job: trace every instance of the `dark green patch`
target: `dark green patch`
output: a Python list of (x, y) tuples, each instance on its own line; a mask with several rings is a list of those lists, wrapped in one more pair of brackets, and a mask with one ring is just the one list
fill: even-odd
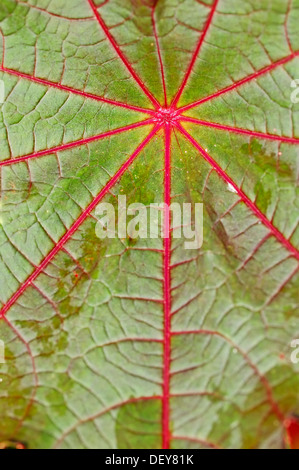
[(145, 400), (127, 404), (121, 407), (118, 413), (116, 421), (116, 434), (118, 446), (119, 449), (156, 449), (161, 447), (161, 401), (157, 399), (158, 400)]

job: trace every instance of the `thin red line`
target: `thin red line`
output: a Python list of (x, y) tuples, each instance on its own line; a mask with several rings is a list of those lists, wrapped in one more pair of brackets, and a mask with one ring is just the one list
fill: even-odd
[(26, 161), (30, 159), (37, 158), (69, 149), (72, 148), (83, 145), (115, 135), (147, 125), (153, 123), (153, 119), (149, 119), (144, 121), (130, 125), (110, 131), (98, 135), (72, 142), (48, 149), (13, 159), (2, 161), (0, 163), (0, 167), (4, 166), (8, 166), (14, 164)]
[(223, 125), (217, 123), (204, 121), (199, 119), (182, 116), (181, 119), (183, 121), (189, 122), (207, 127), (228, 131), (234, 133), (238, 133), (247, 135), (259, 138), (279, 141), (288, 143), (293, 144), (299, 144), (299, 139), (290, 137), (281, 136), (259, 132)]
[(253, 80), (258, 78), (268, 72), (269, 72), (299, 56), (299, 51), (297, 51), (292, 54), (264, 68), (241, 80), (232, 85), (202, 99), (184, 106), (179, 109), (180, 112), (184, 112), (202, 104), (231, 91)]
[(273, 234), (294, 257), (299, 261), (299, 252), (283, 235), (267, 218), (258, 208), (248, 197), (236, 184), (227, 174), (216, 162), (195, 140), (178, 122), (177, 126), (181, 132), (193, 145), (212, 166), (218, 173), (222, 177), (224, 181), (232, 186), (241, 199), (255, 214)]
[(190, 64), (184, 77), (183, 82), (178, 92), (173, 101), (172, 106), (172, 108), (176, 106), (185, 88), (192, 71), (197, 60), (202, 46), (204, 42), (209, 29), (213, 20), (217, 7), (219, 0), (215, 0), (210, 13), (207, 20), (204, 30), (201, 35), (201, 36), (194, 53)]
[(20, 287), (7, 303), (0, 311), (0, 318), (3, 317), (12, 306), (19, 298), (23, 294), (26, 289), (38, 276), (47, 266), (64, 245), (76, 231), (100, 201), (116, 183), (129, 167), (138, 155), (154, 136), (158, 131), (161, 126), (156, 126), (145, 139), (137, 148), (131, 156), (121, 168), (116, 173), (107, 184), (93, 200), (71, 227), (60, 240), (54, 248), (50, 252), (36, 269)]
[(170, 259), (171, 245), (170, 232), (170, 215), (167, 209), (170, 205), (171, 199), (171, 149), (171, 133), (170, 124), (166, 122), (165, 129), (165, 169), (164, 182), (165, 188), (164, 199), (165, 205), (164, 228), (164, 262), (163, 274), (164, 280), (164, 349), (163, 362), (164, 366), (163, 371), (163, 389), (162, 412), (162, 445), (163, 449), (169, 449), (170, 445), (170, 373), (171, 351), (171, 296)]
[(140, 87), (153, 104), (157, 110), (161, 106), (156, 99), (151, 93), (136, 73), (127, 59), (121, 50), (120, 46), (117, 43), (114, 38), (111, 34), (107, 26), (103, 20), (96, 6), (94, 5), (93, 0), (88, 0), (89, 4), (93, 11), (95, 16), (107, 37), (111, 44), (123, 63), (131, 74)]
[(153, 115), (155, 114), (153, 110), (148, 109), (139, 107), (116, 101), (105, 98), (83, 91), (74, 89), (70, 87), (61, 84), (31, 76), (22, 72), (4, 67), (0, 65), (0, 71), (2, 71), (10, 74), (42, 85), (51, 87), (87, 98), (91, 99), (116, 106), (148, 114)]
[(153, 28), (156, 44), (159, 60), (161, 72), (164, 96), (164, 104), (166, 108), (167, 106), (167, 94), (165, 76), (161, 51), (159, 41), (155, 18), (155, 13), (156, 7), (158, 2), (156, 2), (154, 6), (152, 8), (152, 14), (151, 12)]

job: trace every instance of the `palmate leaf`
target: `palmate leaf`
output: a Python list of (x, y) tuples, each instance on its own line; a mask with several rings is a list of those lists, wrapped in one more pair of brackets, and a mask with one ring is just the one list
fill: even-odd
[[(5, 94), (1, 110), (0, 139), (1, 197), (0, 254), (0, 338), (5, 344), (6, 363), (1, 365), (0, 406), (2, 448), (16, 441), (30, 448), (267, 448), (297, 447), (298, 439), (290, 434), (295, 425), (293, 415), (299, 412), (299, 367), (291, 361), (291, 341), (299, 337), (298, 304), (299, 219), (298, 212), (299, 106), (291, 97), (293, 80), (299, 79), (299, 0), (0, 0), (1, 73)], [(97, 207), (100, 202), (116, 203), (118, 195), (126, 195), (128, 202), (204, 203), (204, 242), (201, 250), (186, 250), (182, 239), (99, 239), (96, 235)]]

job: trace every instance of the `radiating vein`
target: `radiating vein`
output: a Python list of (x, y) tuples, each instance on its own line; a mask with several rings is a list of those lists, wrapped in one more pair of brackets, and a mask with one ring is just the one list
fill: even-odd
[(284, 247), (299, 261), (299, 252), (292, 244), (289, 240), (285, 238), (283, 234), (276, 228), (260, 210), (238, 186), (232, 179), (220, 166), (201, 146), (181, 125), (182, 124), (177, 124), (177, 126), (181, 132), (191, 143), (200, 153), (212, 166), (227, 184), (231, 185), (244, 203), (247, 205), (271, 232)]
[(44, 79), (32, 76), (19, 71), (7, 68), (0, 64), (0, 71), (31, 81), (38, 84), (54, 88), (63, 91), (78, 95), (87, 98), (115, 106), (131, 110), (148, 114), (153, 115), (154, 111), (149, 109), (143, 108), (117, 101), (106, 98), (70, 87)]
[(213, 122), (208, 121), (204, 121), (199, 119), (182, 116), (181, 121), (188, 122), (212, 128), (226, 131), (239, 134), (242, 134), (258, 138), (278, 141), (287, 143), (292, 144), (299, 144), (299, 138), (289, 137), (276, 135), (260, 132), (224, 125)]
[(181, 113), (198, 106), (202, 104), (212, 100), (220, 96), (238, 88), (247, 83), (249, 83), (258, 78), (264, 75), (268, 72), (270, 72), (283, 65), (286, 64), (295, 58), (299, 56), (299, 50), (290, 55), (258, 71), (221, 90), (220, 90), (213, 94), (194, 102), (180, 108), (179, 110)]
[(4, 316), (29, 286), (48, 265), (55, 256), (72, 236), (82, 224), (92, 211), (102, 199), (117, 182), (120, 178), (130, 166), (136, 158), (158, 131), (161, 126), (157, 125), (137, 148), (126, 162), (116, 173), (107, 184), (87, 207), (76, 221), (44, 259), (36, 269), (19, 288), (6, 304), (0, 311), (0, 318)]
[(159, 61), (161, 74), (163, 88), (164, 96), (164, 104), (166, 108), (167, 106), (167, 95), (166, 84), (165, 75), (162, 56), (159, 40), (159, 38), (155, 17), (156, 9), (158, 1), (159, 0), (157, 0), (152, 9), (151, 15), (153, 28), (156, 44)]
[(194, 53), (192, 57), (191, 62), (186, 72), (181, 86), (178, 92), (173, 101), (172, 105), (174, 108), (177, 104), (186, 86), (192, 71), (199, 56), (201, 49), (211, 25), (218, 5), (219, 0), (215, 0), (210, 13), (207, 20), (204, 30), (201, 34), (201, 36)]
[(128, 60), (123, 53), (120, 47), (110, 32), (109, 29), (103, 20), (97, 8), (92, 0), (88, 0), (89, 3), (93, 11), (95, 16), (104, 32), (107, 38), (118, 55), (124, 65), (145, 94), (150, 100), (156, 108), (161, 107), (159, 103), (146, 86), (137, 74)]
[(71, 142), (47, 149), (13, 159), (5, 160), (0, 162), (0, 167), (7, 166), (19, 163), (44, 156), (56, 153), (87, 144), (106, 138), (125, 132), (131, 130), (153, 123), (153, 119), (149, 119), (144, 121), (113, 130), (102, 133), (95, 136), (90, 137)]

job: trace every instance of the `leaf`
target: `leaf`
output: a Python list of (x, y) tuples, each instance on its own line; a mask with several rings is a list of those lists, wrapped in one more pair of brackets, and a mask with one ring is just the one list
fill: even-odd
[[(0, 338), (5, 348), (5, 363), (1, 364), (0, 403), (0, 447), (51, 448), (229, 448), (238, 449), (298, 447), (296, 415), (299, 411), (298, 389), (299, 383), (298, 364), (291, 360), (293, 340), (299, 338), (298, 305), (299, 220), (298, 211), (299, 109), (296, 86), (299, 75), (299, 0), (2, 0), (0, 8), (1, 90), (5, 90), (1, 106), (0, 137), (1, 203), (0, 247)], [(173, 227), (165, 219), (166, 238), (97, 238), (98, 203), (109, 202), (117, 209), (118, 196), (125, 196), (130, 203), (204, 203), (204, 241), (201, 249), (185, 250), (184, 239), (171, 237)]]
[(286, 429), (286, 437), (287, 445), (288, 443), (290, 449), (294, 449), (294, 450), (298, 449), (299, 445), (299, 430), (298, 417), (292, 417), (287, 420), (286, 421), (285, 425)]

